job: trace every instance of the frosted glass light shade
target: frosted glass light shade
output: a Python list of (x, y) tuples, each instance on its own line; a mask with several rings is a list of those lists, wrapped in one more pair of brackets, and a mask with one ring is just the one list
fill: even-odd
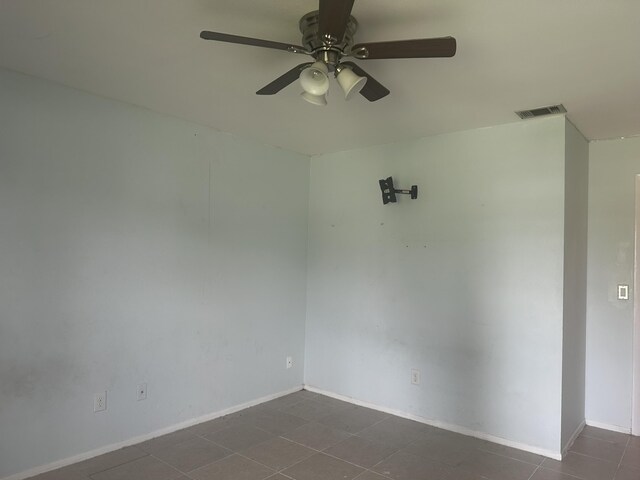
[(359, 76), (356, 74), (349, 68), (343, 67), (336, 77), (338, 83), (344, 92), (346, 101), (348, 100), (354, 95), (360, 92), (360, 91), (364, 86), (368, 78)]
[(325, 106), (327, 105), (326, 94), (320, 95), (314, 95), (307, 92), (302, 92), (301, 95), (303, 99), (312, 104), (321, 106)]
[(329, 86), (328, 67), (322, 62), (316, 62), (302, 71), (299, 78), (301, 86), (306, 93), (315, 96), (321, 96), (327, 93)]

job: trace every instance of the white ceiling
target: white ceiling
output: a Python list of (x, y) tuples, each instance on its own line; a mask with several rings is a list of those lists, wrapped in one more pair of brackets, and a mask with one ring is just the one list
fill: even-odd
[(299, 44), (298, 20), (302, 15), (317, 8), (317, 0), (0, 0), (0, 66), (51, 80), (103, 96), (134, 104), (270, 144), (310, 155), (516, 121), (513, 111), (564, 102), (573, 123), (591, 140), (640, 134), (640, 0), (356, 0), (352, 15), (361, 23), (356, 42), (378, 41), (453, 35), (458, 41), (458, 54), (452, 59), (369, 60), (357, 62), (390, 90), (392, 94), (372, 104), (359, 95), (345, 103), (335, 82), (331, 87), (328, 107), (315, 107), (299, 99), (300, 88), (294, 83), (275, 96), (256, 96), (254, 92), (308, 57), (275, 50), (201, 40), (198, 33), (203, 29)]

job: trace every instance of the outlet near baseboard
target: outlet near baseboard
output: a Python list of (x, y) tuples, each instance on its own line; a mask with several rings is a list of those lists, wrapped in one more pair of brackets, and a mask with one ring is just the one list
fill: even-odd
[(105, 411), (107, 407), (107, 391), (103, 391), (105, 392), (96, 393), (94, 396), (94, 413)]

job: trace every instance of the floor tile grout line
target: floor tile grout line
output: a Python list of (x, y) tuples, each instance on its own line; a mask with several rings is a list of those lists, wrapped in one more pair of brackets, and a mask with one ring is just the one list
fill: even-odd
[(505, 458), (530, 465), (539, 467), (540, 466), (541, 466), (545, 458), (547, 458), (548, 457), (543, 457), (539, 464), (533, 463), (523, 460), (504, 454), (481, 449), (482, 448), (474, 448), (480, 452), (485, 453), (486, 453), (504, 458)]
[[(136, 448), (145, 454), (139, 457), (132, 459), (104, 469), (97, 471), (91, 473), (85, 474), (86, 478), (90, 479), (92, 475), (94, 475), (113, 469), (140, 459), (150, 455), (149, 453), (138, 447)], [(72, 467), (76, 464), (71, 464), (66, 467), (61, 467), (63, 468)], [(94, 457), (87, 460), (91, 460), (98, 457)], [(128, 448), (127, 446), (123, 448)], [(80, 461), (76, 463), (81, 463)], [(132, 447), (135, 447), (133, 444)], [(114, 450), (117, 451), (119, 450)]]
[(571, 450), (567, 453), (572, 453), (579, 456), (586, 457), (611, 464), (615, 465), (617, 463), (614, 461), (608, 460), (597, 457), (579, 452), (572, 450)]
[[(353, 434), (349, 434), (350, 436), (333, 445), (328, 446), (324, 450), (320, 450), (308, 446), (290, 439), (284, 437), (280, 437), (293, 443), (307, 448), (314, 451), (316, 455), (317, 454), (323, 454), (334, 459), (347, 463), (358, 468), (363, 469), (363, 472), (359, 473), (358, 477), (368, 471), (378, 474), (378, 473), (370, 469), (392, 455), (398, 452), (400, 450), (394, 452), (388, 456), (378, 462), (371, 467), (368, 468), (354, 463), (331, 454), (327, 453), (326, 450), (348, 439), (357, 436)], [(310, 456), (286, 467), (278, 472), (279, 473), (300, 463), (310, 458)], [(389, 477), (382, 475), (385, 478), (389, 478)]]
[(541, 468), (541, 464), (540, 466), (539, 464), (529, 477), (528, 480), (531, 480), (539, 469)]
[[(596, 440), (615, 445), (616, 444), (618, 444), (618, 442), (609, 440), (606, 440), (602, 438), (592, 436), (587, 433), (582, 433), (578, 436), (582, 436), (591, 439)], [(629, 438), (627, 438), (625, 445), (627, 445), (629, 441)], [(627, 435), (627, 437), (631, 437), (631, 435)], [(620, 433), (622, 434), (620, 435), (626, 435), (624, 434)], [(619, 432), (614, 432), (617, 433)]]
[(614, 479), (617, 475), (617, 474), (621, 467), (626, 454), (629, 447), (629, 445), (631, 441), (631, 437), (630, 435), (627, 439), (627, 444), (626, 442), (625, 446), (622, 457), (621, 457), (616, 470), (616, 474), (614, 475)]
[(248, 460), (258, 464), (272, 471), (272, 473), (268, 476), (272, 476), (276, 474), (280, 473), (281, 469), (274, 468), (258, 461), (245, 455), (241, 453), (236, 451), (234, 454), (239, 456), (240, 457)]
[[(188, 476), (186, 477), (191, 479), (194, 478), (190, 476), (185, 472), (184, 472), (173, 465), (172, 465), (166, 461), (150, 453), (148, 456), (155, 459), (164, 464), (175, 470), (177, 472), (182, 476)], [(180, 477), (175, 477), (178, 478)]]

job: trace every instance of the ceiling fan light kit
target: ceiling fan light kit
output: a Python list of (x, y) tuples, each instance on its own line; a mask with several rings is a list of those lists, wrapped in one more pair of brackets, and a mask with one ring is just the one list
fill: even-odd
[(321, 106), (325, 106), (327, 105), (326, 94), (319, 95), (315, 95), (311, 94), (308, 92), (302, 92), (301, 97), (306, 101), (314, 105)]
[(326, 94), (329, 88), (329, 84), (328, 69), (327, 65), (320, 61), (316, 61), (310, 66), (302, 70), (299, 77), (301, 86), (306, 93), (315, 96), (321, 96)]
[(371, 102), (379, 100), (391, 93), (354, 62), (342, 60), (350, 57), (361, 60), (401, 58), (424, 58), (451, 57), (455, 55), (457, 47), (455, 37), (432, 38), (355, 44), (354, 36), (358, 28), (358, 22), (351, 14), (354, 0), (319, 0), (319, 9), (308, 13), (301, 18), (299, 23), (303, 46), (203, 30), (199, 36), (203, 39), (275, 49), (313, 57), (315, 61), (298, 65), (256, 92), (259, 95), (273, 95), (292, 83), (299, 78), (303, 91), (302, 98), (317, 105), (326, 105), (326, 93), (329, 87), (329, 73), (333, 72), (348, 101), (357, 92)]
[(354, 73), (353, 70), (345, 66), (340, 65), (336, 69), (336, 79), (345, 94), (345, 100), (352, 98), (354, 94), (359, 93), (366, 84), (367, 78)]

